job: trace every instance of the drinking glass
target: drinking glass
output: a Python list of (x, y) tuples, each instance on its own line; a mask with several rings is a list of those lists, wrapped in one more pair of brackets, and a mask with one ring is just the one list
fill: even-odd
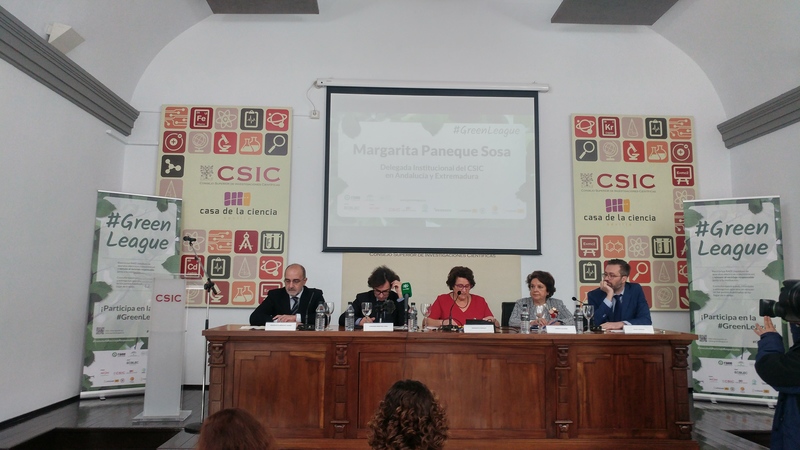
[(423, 325), (422, 330), (426, 332), (427, 322), (427, 318), (428, 318), (430, 314), (430, 310), (432, 305), (428, 303), (426, 303), (422, 305), (422, 314), (424, 318), (422, 324)]
[(372, 303), (370, 302), (363, 302), (361, 305), (361, 310), (364, 317), (369, 317), (372, 311)]
[(325, 306), (329, 329), (333, 330), (334, 328), (331, 319), (333, 313), (335, 309), (335, 305), (334, 302), (326, 302)]
[(537, 321), (538, 329), (538, 333), (545, 333), (545, 326), (542, 326), (541, 323), (542, 319), (544, 319), (546, 323), (548, 318), (549, 320), (549, 315), (547, 310), (546, 305), (542, 305), (542, 308), (540, 309), (536, 306), (534, 306), (534, 310)]
[(583, 313), (587, 321), (589, 327), (589, 331), (591, 331), (592, 323), (592, 319), (594, 315), (594, 306), (589, 304), (585, 304), (581, 307), (583, 308)]

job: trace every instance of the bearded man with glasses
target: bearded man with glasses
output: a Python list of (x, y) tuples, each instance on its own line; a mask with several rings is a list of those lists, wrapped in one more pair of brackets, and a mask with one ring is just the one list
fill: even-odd
[[(364, 323), (382, 322), (387, 323), (391, 322), (396, 326), (405, 326), (405, 312), (406, 306), (404, 300), (400, 295), (401, 289), (400, 277), (393, 271), (386, 266), (380, 266), (375, 269), (366, 281), (371, 290), (356, 295), (353, 305), (355, 312), (355, 325), (363, 327)], [(372, 309), (368, 317), (364, 316), (361, 305), (366, 302), (372, 303)], [(339, 326), (345, 326), (345, 311), (339, 317)]]
[(630, 272), (630, 265), (622, 259), (612, 259), (607, 262), (600, 287), (587, 293), (587, 302), (595, 307), (594, 324), (601, 327), (605, 330), (620, 330), (625, 325), (652, 325), (650, 309), (640, 284), (628, 282), (628, 276)]

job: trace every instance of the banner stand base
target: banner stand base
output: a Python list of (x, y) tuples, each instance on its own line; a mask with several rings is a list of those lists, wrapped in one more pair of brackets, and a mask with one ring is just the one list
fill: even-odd
[(190, 410), (180, 410), (179, 414), (175, 416), (145, 416), (143, 412), (136, 416), (132, 419), (133, 423), (148, 422), (174, 421), (179, 422), (185, 421), (191, 414), (193, 412)]

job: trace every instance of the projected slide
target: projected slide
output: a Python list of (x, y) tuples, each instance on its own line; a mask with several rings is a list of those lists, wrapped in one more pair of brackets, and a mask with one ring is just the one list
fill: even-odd
[(539, 249), (536, 129), (536, 93), (509, 91), (417, 90), (349, 88), (328, 87), (327, 184), (325, 250), (348, 251), (374, 251), (378, 250), (450, 252), (537, 253)]

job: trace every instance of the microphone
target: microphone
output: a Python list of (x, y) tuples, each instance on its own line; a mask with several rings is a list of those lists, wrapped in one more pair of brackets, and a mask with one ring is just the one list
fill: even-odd
[(452, 314), (453, 309), (456, 304), (456, 298), (461, 295), (461, 291), (457, 291), (456, 295), (453, 300), (453, 304), (450, 309), (449, 314), (449, 325), (442, 325), (440, 328), (441, 331), (446, 332), (457, 332), (459, 328), (457, 325), (453, 325), (453, 321)]
[(187, 235), (183, 237), (183, 241), (185, 241), (191, 243), (195, 242), (198, 239), (194, 238), (191, 237)]
[[(310, 307), (313, 303), (313, 299), (315, 295), (316, 291), (317, 290), (311, 290), (312, 293), (306, 308), (305, 313), (305, 317), (301, 317), (302, 321), (303, 324), (307, 324), (309, 316), (309, 309)], [(300, 301), (300, 299), (297, 300)]]
[(408, 319), (409, 302), (409, 298), (412, 297), (412, 290), (410, 282), (405, 282), (401, 284), (401, 290), (402, 298), (404, 303), (403, 323), (404, 326), (407, 325)]

